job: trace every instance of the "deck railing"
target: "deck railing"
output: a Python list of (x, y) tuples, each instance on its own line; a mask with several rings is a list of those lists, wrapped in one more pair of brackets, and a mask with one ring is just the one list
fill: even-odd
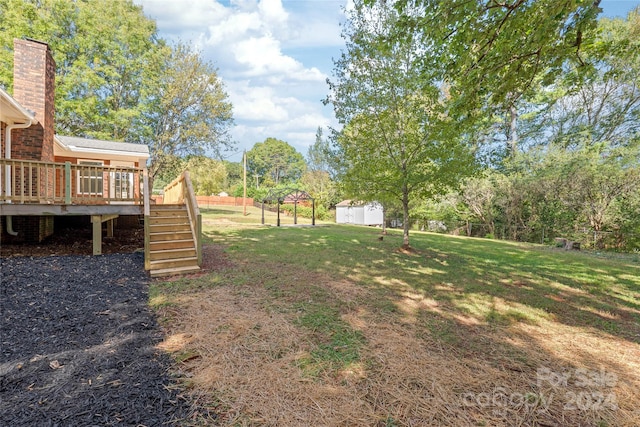
[(139, 168), (99, 165), (79, 165), (68, 162), (60, 163), (10, 159), (0, 159), (0, 203), (76, 204), (116, 204), (120, 203), (133, 204), (143, 204), (142, 182), (143, 174), (143, 169)]
[(179, 177), (175, 179), (164, 188), (163, 204), (185, 204), (187, 208), (195, 243), (199, 267), (202, 263), (202, 220), (188, 170), (184, 171)]

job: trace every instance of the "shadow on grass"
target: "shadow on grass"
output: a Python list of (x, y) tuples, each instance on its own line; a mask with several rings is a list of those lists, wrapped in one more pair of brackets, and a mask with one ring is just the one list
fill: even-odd
[[(305, 268), (355, 280), (364, 286), (385, 288), (399, 292), (407, 287), (448, 305), (454, 310), (490, 323), (536, 322), (536, 318), (544, 318), (571, 326), (592, 328), (636, 343), (640, 343), (640, 265), (597, 258), (584, 253), (574, 253), (537, 246), (478, 239), (466, 239), (430, 234), (412, 234), (412, 245), (416, 250), (416, 254), (406, 254), (396, 250), (401, 244), (401, 236), (392, 232), (379, 241), (379, 229), (337, 226), (313, 229), (244, 229), (218, 234), (210, 232), (211, 240), (231, 243), (230, 251), (238, 250), (251, 259), (269, 258), (273, 262), (295, 263)], [(490, 309), (497, 298), (505, 310)]]
[[(453, 358), (511, 373), (522, 382), (511, 385), (501, 376), (493, 385), (526, 393), (539, 391), (534, 381), (547, 373), (578, 372), (579, 367), (589, 366), (592, 374), (606, 360), (605, 370), (616, 372), (619, 378), (637, 382), (637, 374), (624, 359), (587, 346), (594, 341), (611, 352), (623, 347), (637, 353), (640, 340), (640, 266), (625, 260), (600, 259), (584, 253), (572, 253), (531, 245), (417, 233), (411, 236), (415, 254), (397, 251), (402, 242), (400, 235), (392, 231), (381, 240), (379, 229), (356, 227), (334, 226), (319, 228), (266, 228), (207, 231), (209, 240), (227, 245), (227, 251), (243, 265), (237, 279), (245, 284), (267, 288), (284, 310), (298, 310), (299, 325), (313, 331), (321, 344), (310, 357), (330, 362), (351, 363), (360, 357), (359, 349), (366, 345), (366, 338), (353, 332), (340, 318), (344, 302), (317, 283), (299, 281), (305, 271), (355, 284), (367, 290), (367, 297), (356, 302), (379, 318), (414, 325), (415, 335), (428, 347), (434, 347)], [(586, 421), (574, 413), (562, 422), (575, 425)], [(322, 365), (305, 358), (305, 369), (312, 370)], [(473, 394), (486, 392), (469, 382), (464, 384)], [(369, 369), (378, 373), (384, 371), (373, 362)], [(592, 418), (586, 424), (598, 424)]]

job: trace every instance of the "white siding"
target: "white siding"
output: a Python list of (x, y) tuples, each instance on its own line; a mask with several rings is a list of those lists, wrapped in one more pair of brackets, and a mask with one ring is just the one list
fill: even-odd
[(382, 225), (384, 220), (383, 210), (381, 205), (376, 203), (369, 203), (364, 208), (364, 220), (363, 225)]
[(343, 223), (361, 225), (382, 225), (384, 220), (383, 209), (381, 205), (377, 203), (369, 203), (365, 205), (341, 206), (336, 206), (336, 223)]

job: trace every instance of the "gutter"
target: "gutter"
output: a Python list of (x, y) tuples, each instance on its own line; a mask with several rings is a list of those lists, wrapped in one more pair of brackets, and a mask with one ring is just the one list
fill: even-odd
[[(36, 119), (27, 118), (26, 123), (17, 123), (7, 124), (5, 131), (5, 159), (11, 159), (11, 150), (12, 146), (11, 133), (12, 129), (22, 129), (30, 127), (34, 122), (37, 123)], [(6, 197), (11, 197), (11, 166), (6, 164), (5, 171), (5, 193)], [(9, 235), (17, 237), (18, 233), (13, 229), (12, 216), (6, 216), (6, 230)], [(10, 199), (7, 203), (11, 203)]]

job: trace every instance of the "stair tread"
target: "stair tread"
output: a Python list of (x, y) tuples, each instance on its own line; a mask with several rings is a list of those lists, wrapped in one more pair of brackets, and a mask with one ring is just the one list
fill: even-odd
[(180, 239), (168, 240), (162, 241), (164, 240), (150, 242), (151, 245), (165, 243), (172, 242), (170, 243), (176, 244), (189, 242), (193, 242), (193, 239), (191, 238), (187, 239)]
[[(149, 255), (153, 257), (153, 255), (160, 255), (175, 254), (177, 259), (178, 258), (182, 259), (185, 258), (179, 254), (181, 254), (187, 252), (195, 252), (196, 250), (195, 245), (194, 247), (188, 248), (165, 249), (158, 249), (154, 251), (154, 250), (149, 251)], [(191, 256), (193, 255), (188, 255)]]
[(153, 277), (168, 275), (175, 274), (183, 274), (187, 273), (200, 271), (200, 267), (196, 266), (188, 266), (184, 267), (180, 267), (161, 269), (155, 269), (150, 270), (150, 275)]
[(151, 265), (158, 264), (168, 263), (172, 262), (193, 261), (197, 262), (198, 259), (197, 256), (190, 256), (186, 257), (183, 257), (173, 258), (158, 260), (151, 260), (150, 263)]
[(160, 249), (156, 250), (150, 250), (150, 254), (158, 254), (162, 253), (164, 254), (172, 252), (174, 252), (195, 251), (195, 245), (194, 247), (180, 248)]

